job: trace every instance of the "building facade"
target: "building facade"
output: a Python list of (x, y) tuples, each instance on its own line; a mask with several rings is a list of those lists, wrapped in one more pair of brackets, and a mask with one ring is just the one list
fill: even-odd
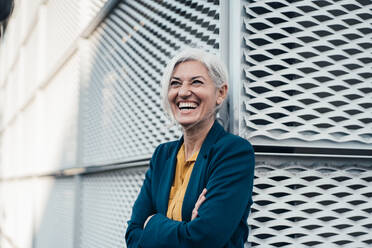
[(85, 247), (125, 247), (124, 236), (133, 203), (138, 193), (153, 150), (158, 144), (178, 138), (181, 133), (177, 127), (170, 127), (160, 105), (160, 78), (166, 62), (183, 46), (197, 46), (220, 54), (229, 68), (230, 85), (229, 100), (219, 118), (226, 129), (247, 139), (253, 144), (256, 152), (256, 171), (252, 211), (248, 221), (251, 230), (246, 247), (372, 247), (372, 211), (372, 3), (367, 0), (81, 0), (18, 0), (0, 43), (0, 248)]

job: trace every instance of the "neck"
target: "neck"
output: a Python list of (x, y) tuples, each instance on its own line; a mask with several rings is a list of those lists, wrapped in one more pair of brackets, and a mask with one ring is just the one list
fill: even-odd
[(189, 159), (195, 152), (199, 151), (209, 131), (213, 125), (214, 122), (214, 118), (209, 121), (204, 123), (201, 123), (191, 128), (185, 128), (183, 129), (184, 137), (185, 155), (186, 159)]

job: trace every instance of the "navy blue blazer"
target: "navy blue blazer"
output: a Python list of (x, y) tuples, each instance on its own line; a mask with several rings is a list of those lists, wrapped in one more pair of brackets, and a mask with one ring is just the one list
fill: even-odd
[[(144, 182), (137, 199), (134, 204), (131, 218), (128, 222), (128, 227), (125, 236), (128, 248), (137, 247), (147, 248), (154, 247), (158, 248), (177, 247), (191, 248), (198, 247), (216, 248), (221, 247), (243, 247), (248, 235), (247, 219), (252, 201), (252, 194), (254, 171), (254, 150), (248, 141), (240, 137), (226, 132), (220, 124), (216, 121), (209, 132), (202, 146), (194, 166), (185, 195), (182, 207), (182, 221), (172, 220), (166, 217), (170, 189), (173, 182), (176, 163), (176, 157), (179, 149), (183, 142), (183, 136), (180, 140), (162, 144), (157, 147), (151, 159), (149, 168), (146, 173)], [(197, 218), (191, 221), (192, 210), (203, 188), (207, 188), (206, 201), (200, 206)], [(143, 225), (149, 215), (154, 215), (143, 230)]]

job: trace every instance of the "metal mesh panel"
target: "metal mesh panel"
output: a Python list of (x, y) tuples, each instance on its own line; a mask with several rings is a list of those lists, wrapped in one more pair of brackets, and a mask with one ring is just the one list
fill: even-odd
[(17, 234), (16, 230), (17, 228), (16, 200), (18, 200), (14, 197), (17, 193), (17, 190), (15, 186), (15, 185), (14, 181), (13, 183), (9, 183), (7, 184), (1, 183), (2, 187), (2, 200), (1, 204), (2, 208), (1, 223), (1, 232), (8, 237), (9, 237), (14, 240), (16, 240)]
[(43, 129), (40, 134), (42, 146), (39, 151), (44, 153), (40, 154), (42, 161), (41, 166), (44, 172), (62, 168), (68, 168), (76, 165), (77, 135), (77, 117), (79, 93), (79, 87), (78, 83), (79, 75), (79, 57), (76, 52), (70, 59), (51, 80), (48, 85), (42, 93), (42, 104), (44, 108), (43, 119), (39, 124), (43, 124)]
[(74, 215), (75, 193), (74, 178), (60, 178), (53, 180), (46, 178), (37, 179), (36, 193), (37, 192), (35, 204), (35, 209), (37, 212), (37, 220), (35, 238), (36, 238), (35, 245), (36, 248), (54, 247), (59, 248), (73, 248), (74, 230)]
[[(4, 145), (3, 147), (4, 139), (4, 132), (0, 132), (0, 154), (2, 154), (4, 153)], [(0, 178), (1, 178), (3, 173), (4, 157), (5, 156), (1, 155), (0, 158)], [(0, 114), (1, 112), (1, 100), (0, 102)], [(1, 113), (0, 115), (0, 122), (1, 120)], [(1, 96), (1, 90), (0, 92), (0, 98)], [(0, 191), (1, 193), (1, 188)], [(1, 201), (1, 197), (0, 199)]]
[(47, 71), (49, 71), (55, 64), (66, 52), (76, 38), (79, 33), (80, 29), (79, 24), (79, 1), (71, 0), (66, 0), (62, 1), (56, 0), (49, 0), (46, 7), (47, 9), (46, 32), (47, 40), (46, 44), (47, 54)]
[(82, 10), (81, 21), (82, 29), (84, 29), (93, 19), (101, 10), (108, 0), (85, 0), (81, 1)]
[(2, 57), (3, 56), (6, 58), (5, 63), (5, 71), (7, 72), (12, 69), (11, 68), (15, 62), (16, 59), (22, 42), (20, 33), (21, 27), (21, 19), (22, 17), (19, 8), (14, 8), (14, 10), (12, 13), (12, 18), (9, 19), (7, 26), (7, 31), (5, 36), (1, 43), (1, 46), (4, 46)]
[(23, 149), (22, 156), (24, 163), (22, 164), (27, 164), (27, 166), (23, 166), (21, 170), (21, 175), (25, 176), (28, 175), (36, 174), (45, 172), (45, 168), (41, 169), (41, 163), (42, 159), (45, 155), (45, 150), (41, 143), (42, 139), (41, 138), (45, 132), (44, 124), (42, 121), (42, 110), (41, 101), (40, 97), (37, 97), (31, 101), (26, 109), (22, 113), (23, 120), (22, 125), (23, 134), (22, 137), (22, 143)]
[(12, 242), (14, 246), (12, 246), (8, 239), (0, 243), (0, 247), (32, 247), (32, 237), (33, 233), (32, 226), (32, 196), (33, 198), (32, 189), (32, 180), (24, 180), (22, 181), (9, 181), (0, 183), (0, 232), (5, 236)]
[(3, 133), (3, 138), (1, 159), (2, 163), (1, 165), (2, 169), (2, 173), (1, 175), (3, 178), (19, 176), (22, 172), (23, 162), (24, 158), (19, 154), (22, 154), (24, 148), (22, 140), (23, 136), (23, 131), (22, 129), (23, 121), (21, 117), (17, 117), (7, 128)]
[(372, 107), (371, 40), (372, 36), (371, 21), (371, 1), (356, 1), (284, 1), (264, 0), (262, 1), (244, 1), (243, 62), (243, 116), (241, 133), (257, 145), (313, 146), (339, 148), (361, 148), (370, 149), (372, 142)]
[(25, 0), (20, 0), (22, 1), (17, 1), (16, 6), (18, 8), (20, 8), (22, 25), (21, 36), (23, 41), (25, 36), (28, 34), (33, 27), (34, 22), (37, 17), (38, 8), (41, 2), (41, 0), (35, 0), (31, 1)]
[[(27, 101), (31, 96), (40, 83), (41, 79), (41, 73), (42, 67), (41, 69), (42, 54), (41, 50), (46, 48), (40, 46), (41, 39), (40, 38), (42, 30), (41, 25), (41, 21), (38, 17), (34, 24), (29, 37), (25, 42), (22, 52), (23, 57), (25, 66), (24, 67), (24, 72), (23, 76), (24, 80), (22, 80), (22, 90), (24, 93), (24, 100)], [(32, 2), (31, 0), (26, 2)]]
[[(4, 53), (5, 55), (5, 48), (4, 44), (2, 45), (0, 45), (0, 89), (4, 87), (6, 75), (6, 59)], [(0, 44), (2, 44), (1, 42)]]
[(276, 247), (368, 247), (372, 245), (371, 233), (372, 229), (372, 210), (371, 206), (372, 196), (372, 171), (358, 168), (342, 168), (342, 165), (333, 168), (329, 166), (289, 166), (282, 168), (261, 164), (256, 167), (256, 176), (254, 188), (254, 204), (249, 219), (252, 229), (249, 239), (253, 246)]
[(5, 97), (4, 114), (4, 120), (3, 124), (5, 125), (14, 118), (17, 112), (21, 105), (23, 98), (22, 99), (23, 94), (21, 86), (22, 81), (23, 77), (23, 62), (21, 59), (17, 59), (12, 69), (8, 74), (7, 80), (4, 86), (6, 98)]
[(150, 155), (157, 144), (178, 137), (179, 133), (175, 127), (169, 129), (166, 124), (166, 118), (161, 110), (160, 101), (160, 77), (166, 62), (177, 49), (186, 44), (193, 43), (212, 49), (218, 49), (219, 16), (218, 1), (126, 1), (119, 4), (91, 36), (89, 40), (90, 44), (89, 58), (83, 59), (90, 62), (83, 81), (83, 110), (85, 114), (82, 121), (84, 164), (98, 164), (121, 161)]
[(111, 248), (120, 248), (125, 247), (125, 232), (133, 204), (139, 192), (140, 187), (144, 179), (144, 173), (146, 168), (135, 168), (83, 176), (82, 181), (79, 216), (80, 220), (79, 247), (100, 248), (106, 247)]
[(7, 146), (7, 143), (9, 143), (9, 129), (8, 129), (1, 133), (1, 153), (0, 160), (1, 164), (0, 165), (0, 174), (3, 179), (7, 173), (7, 169), (10, 152), (9, 151), (9, 146)]

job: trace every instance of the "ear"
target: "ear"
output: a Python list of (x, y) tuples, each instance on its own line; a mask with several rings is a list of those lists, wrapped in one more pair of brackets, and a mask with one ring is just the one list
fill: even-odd
[(225, 82), (221, 87), (217, 89), (217, 99), (216, 104), (218, 105), (222, 104), (225, 99), (227, 97), (228, 87), (228, 86)]

